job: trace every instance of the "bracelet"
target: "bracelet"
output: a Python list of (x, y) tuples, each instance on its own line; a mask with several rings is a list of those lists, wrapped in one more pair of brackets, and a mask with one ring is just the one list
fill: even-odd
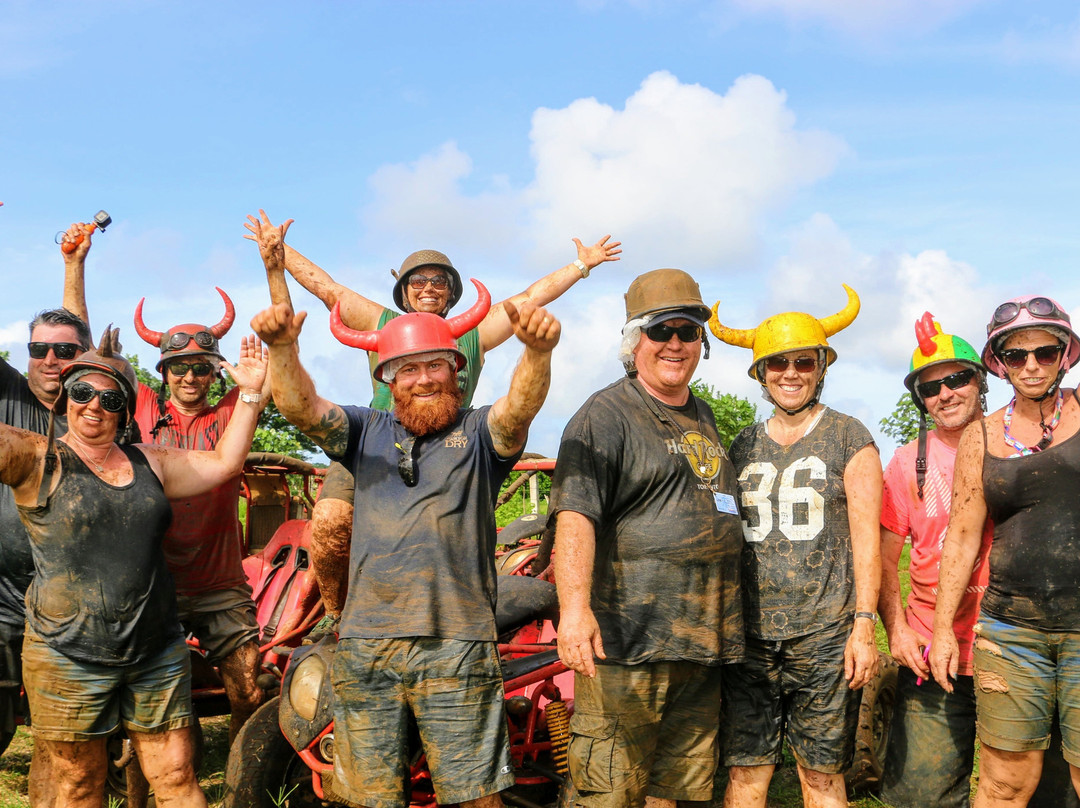
[(583, 279), (588, 277), (590, 273), (590, 270), (581, 259), (576, 259), (571, 263), (577, 267), (580, 272)]
[(855, 619), (864, 618), (869, 620), (873, 623), (877, 623), (878, 617), (876, 613), (864, 611), (861, 611), (854, 614)]
[(251, 394), (242, 391), (239, 395), (239, 400), (246, 403), (257, 404), (261, 403), (261, 393)]

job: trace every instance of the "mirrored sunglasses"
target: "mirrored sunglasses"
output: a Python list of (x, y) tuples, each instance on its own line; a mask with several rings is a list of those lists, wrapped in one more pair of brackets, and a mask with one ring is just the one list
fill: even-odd
[(1036, 360), (1039, 365), (1046, 366), (1054, 364), (1063, 352), (1065, 346), (1059, 342), (1053, 345), (1041, 346), (1032, 350), (1016, 348), (998, 351), (998, 356), (1009, 369), (1022, 369), (1027, 363), (1028, 354), (1034, 354)]
[(780, 373), (786, 372), (789, 364), (793, 364), (797, 372), (802, 373), (810, 373), (816, 370), (818, 363), (818, 359), (814, 357), (801, 357), (793, 359), (782, 356), (774, 356), (764, 359), (766, 370), (773, 372)]
[(399, 475), (407, 487), (414, 487), (417, 483), (417, 466), (413, 451), (415, 440), (415, 436), (409, 434), (399, 443), (395, 443), (396, 448), (398, 448), (401, 453), (398, 460), (398, 469)]
[(197, 377), (205, 377), (211, 374), (214, 370), (214, 365), (206, 362), (193, 363), (179, 362), (173, 362), (168, 365), (168, 370), (178, 377), (182, 377), (186, 375), (189, 370)]
[(64, 360), (70, 360), (74, 358), (83, 350), (78, 344), (68, 343), (31, 342), (27, 344), (30, 357), (34, 359), (42, 359), (46, 358), (50, 349), (53, 351), (57, 359)]
[(448, 278), (443, 275), (430, 276), (413, 273), (408, 277), (408, 283), (411, 288), (418, 291), (423, 289), (430, 284), (435, 290), (443, 290), (447, 288), (449, 283)]
[(115, 413), (121, 412), (126, 407), (126, 397), (119, 390), (105, 389), (99, 390), (88, 383), (80, 381), (73, 384), (68, 388), (68, 397), (77, 404), (86, 405), (98, 396), (102, 408), (108, 412)]
[(951, 390), (957, 390), (971, 383), (976, 374), (975, 369), (966, 369), (936, 380), (916, 384), (916, 390), (921, 399), (925, 400), (939, 395), (943, 384)]
[(642, 330), (652, 342), (667, 343), (673, 335), (677, 335), (681, 342), (690, 343), (700, 340), (702, 335), (702, 327), (694, 324), (686, 324), (678, 326), (672, 326), (666, 323), (662, 323), (648, 327)]

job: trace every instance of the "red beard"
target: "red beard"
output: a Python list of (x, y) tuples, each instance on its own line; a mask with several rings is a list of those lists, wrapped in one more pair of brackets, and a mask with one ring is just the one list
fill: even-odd
[(455, 377), (434, 397), (421, 399), (411, 392), (401, 392), (392, 384), (391, 390), (395, 404), (395, 414), (407, 431), (419, 437), (439, 432), (454, 424), (463, 399), (463, 392), (458, 388)]

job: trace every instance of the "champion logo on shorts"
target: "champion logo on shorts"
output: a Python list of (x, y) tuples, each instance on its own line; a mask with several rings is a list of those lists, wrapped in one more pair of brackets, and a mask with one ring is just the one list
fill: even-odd
[(504, 774), (508, 773), (512, 770), (511, 766), (508, 765), (501, 768), (499, 773)]

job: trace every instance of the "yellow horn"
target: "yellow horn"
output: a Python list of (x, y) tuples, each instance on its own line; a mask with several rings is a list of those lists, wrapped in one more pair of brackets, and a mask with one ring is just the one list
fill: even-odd
[(757, 329), (732, 329), (722, 325), (718, 318), (719, 299), (712, 308), (712, 315), (708, 322), (709, 328), (716, 337), (727, 344), (745, 348), (753, 348)]
[(860, 299), (854, 290), (845, 284), (842, 284), (848, 295), (847, 305), (839, 312), (831, 316), (819, 320), (827, 338), (847, 327), (854, 321), (860, 310)]

